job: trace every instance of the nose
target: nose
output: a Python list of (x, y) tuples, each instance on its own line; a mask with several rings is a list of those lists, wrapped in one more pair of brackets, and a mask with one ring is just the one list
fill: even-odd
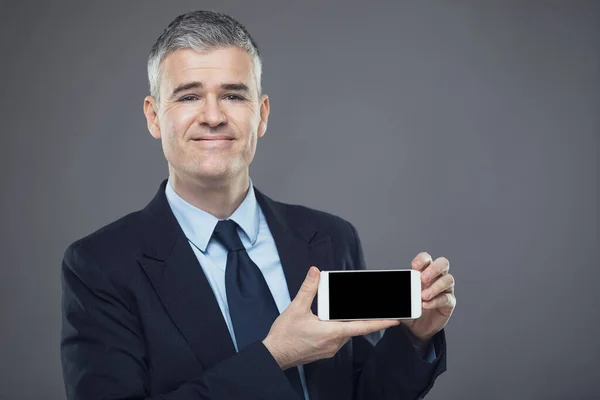
[(211, 127), (215, 127), (226, 122), (226, 116), (221, 107), (216, 97), (217, 96), (206, 95), (204, 103), (198, 114), (198, 118), (199, 123), (208, 125)]

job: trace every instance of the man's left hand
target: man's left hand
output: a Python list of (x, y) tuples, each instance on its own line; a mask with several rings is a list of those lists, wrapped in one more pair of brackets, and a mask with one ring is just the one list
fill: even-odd
[(400, 320), (411, 332), (415, 337), (424, 342), (428, 341), (438, 332), (444, 328), (453, 312), (456, 304), (456, 300), (454, 290), (455, 281), (453, 276), (448, 273), (449, 269), (449, 260), (444, 257), (439, 257), (433, 262), (431, 257), (427, 252), (422, 252), (417, 255), (411, 264), (412, 269), (421, 271), (422, 293), (422, 305), (423, 311), (421, 317), (413, 319)]

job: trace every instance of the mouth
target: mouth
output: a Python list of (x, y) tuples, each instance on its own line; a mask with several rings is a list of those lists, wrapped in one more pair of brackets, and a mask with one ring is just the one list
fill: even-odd
[(229, 138), (201, 139), (192, 139), (192, 142), (197, 143), (197, 145), (203, 148), (224, 148), (232, 146), (234, 139)]
[(203, 142), (221, 142), (232, 141), (235, 139), (229, 138), (217, 138), (211, 139), (206, 138), (201, 138), (199, 139), (192, 139), (192, 141)]

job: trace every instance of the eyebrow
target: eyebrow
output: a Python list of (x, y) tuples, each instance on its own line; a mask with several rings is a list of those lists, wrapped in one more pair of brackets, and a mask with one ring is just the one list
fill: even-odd
[[(171, 95), (171, 99), (180, 93), (192, 89), (198, 89), (203, 87), (202, 83), (198, 81), (192, 81), (194, 82), (183, 83), (177, 86), (173, 91)], [(244, 93), (250, 96), (250, 90), (248, 86), (243, 83), (239, 82), (237, 83), (224, 83), (220, 85), (220, 88), (226, 90), (230, 90)]]

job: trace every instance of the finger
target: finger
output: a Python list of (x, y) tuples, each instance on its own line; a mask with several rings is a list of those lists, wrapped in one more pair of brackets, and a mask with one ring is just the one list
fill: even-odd
[(449, 260), (444, 257), (438, 257), (436, 261), (429, 265), (421, 274), (421, 281), (427, 286), (433, 282), (438, 276), (447, 274), (449, 269)]
[(421, 252), (414, 258), (411, 264), (412, 268), (416, 270), (422, 271), (425, 268), (432, 262), (432, 258), (429, 254), (425, 252)]
[(401, 321), (395, 320), (374, 320), (370, 321), (367, 320), (363, 321), (353, 321), (339, 322), (337, 323), (341, 334), (345, 336), (354, 336), (365, 335), (377, 331), (399, 325)]
[(310, 309), (312, 303), (318, 290), (318, 286), (320, 277), (320, 272), (318, 268), (314, 266), (311, 266), (304, 281), (301, 286), (296, 296), (293, 301), (294, 306), (304, 309)]
[(455, 283), (454, 278), (451, 274), (447, 274), (441, 276), (436, 280), (426, 289), (422, 291), (422, 299), (428, 301), (432, 299), (444, 291), (448, 291), (453, 288)]
[(456, 299), (453, 293), (444, 292), (429, 301), (424, 301), (421, 306), (425, 309), (448, 308), (454, 308), (456, 303)]

